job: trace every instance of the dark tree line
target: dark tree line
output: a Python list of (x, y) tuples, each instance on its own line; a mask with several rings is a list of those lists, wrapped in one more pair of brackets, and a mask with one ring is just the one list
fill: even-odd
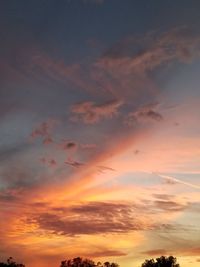
[(19, 264), (12, 260), (14, 259), (11, 257), (9, 258), (8, 258), (6, 263), (0, 262), (0, 267), (9, 267), (7, 266), (12, 267), (24, 267), (26, 266), (20, 263), (21, 264)]
[(99, 262), (97, 264), (93, 261), (88, 259), (83, 259), (79, 257), (77, 257), (77, 258), (62, 261), (60, 267), (118, 267), (118, 264), (114, 263), (106, 262), (102, 264), (103, 263)]
[(145, 261), (142, 265), (142, 267), (179, 267), (181, 266), (177, 263), (177, 259), (175, 257), (171, 256), (168, 257), (162, 256), (160, 257), (155, 260), (154, 259), (146, 260)]
[[(95, 263), (95, 262), (89, 259), (83, 259), (79, 257), (76, 258), (62, 261), (60, 265), (60, 267), (119, 267), (119, 265), (115, 263), (105, 262), (103, 263), (99, 262)], [(145, 260), (145, 262), (140, 266), (143, 267), (180, 267), (180, 266), (177, 262), (176, 258), (172, 256), (166, 257), (165, 256), (161, 256), (155, 260), (153, 259)], [(25, 265), (20, 263), (20, 264), (15, 262), (11, 256), (7, 261), (8, 262), (0, 262), (0, 267), (25, 267)]]

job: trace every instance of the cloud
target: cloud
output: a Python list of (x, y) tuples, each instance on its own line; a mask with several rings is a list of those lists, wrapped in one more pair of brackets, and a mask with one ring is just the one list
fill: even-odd
[(90, 101), (81, 103), (75, 104), (71, 107), (71, 113), (74, 115), (70, 118), (74, 121), (80, 120), (87, 124), (92, 124), (106, 118), (111, 118), (117, 115), (118, 113), (118, 109), (123, 105), (123, 101), (119, 100), (112, 100), (114, 101), (107, 102), (103, 104), (94, 104), (96, 103)]
[(170, 185), (175, 185), (179, 183), (173, 180), (168, 178), (164, 178), (164, 182), (163, 183)]
[(154, 195), (153, 193), (153, 197), (158, 198), (156, 199), (166, 200), (170, 200), (175, 196), (166, 194), (155, 193)]
[(184, 211), (197, 212), (198, 214), (198, 202), (191, 202), (187, 201), (183, 198), (177, 198), (177, 196), (175, 195), (171, 195), (167, 194), (155, 193), (157, 194), (152, 194), (153, 197), (157, 199), (156, 200), (150, 201), (148, 202), (147, 207), (147, 211), (153, 212), (157, 210), (157, 213), (159, 209), (160, 211), (161, 212), (170, 213), (174, 213)]
[(79, 145), (80, 144), (76, 142), (71, 140), (64, 140), (59, 144), (59, 148), (62, 150), (67, 151), (74, 151), (74, 152), (78, 149)]
[(1, 185), (2, 185), (6, 188), (16, 188), (20, 189), (29, 187), (34, 186), (32, 185), (36, 183), (36, 177), (34, 177), (35, 174), (32, 169), (27, 166), (28, 167), (23, 167), (16, 163), (12, 166), (7, 167), (3, 169), (0, 171), (0, 175)]
[(144, 254), (151, 256), (155, 256), (166, 255), (168, 254), (166, 250), (164, 249), (155, 249), (153, 250), (148, 250), (141, 253)]
[(62, 88), (63, 84), (69, 91), (72, 87), (74, 89), (73, 84), (77, 89), (77, 94), (79, 90), (94, 94), (96, 95), (97, 91), (96, 89), (94, 80), (91, 79), (90, 70), (90, 66), (86, 65), (82, 65), (78, 63), (67, 64), (66, 62), (63, 62), (63, 58), (57, 59), (53, 58), (48, 54), (41, 49), (37, 49), (37, 51), (33, 53), (30, 52), (30, 54), (28, 57), (30, 62), (26, 63), (26, 69), (25, 71), (26, 75), (35, 80), (43, 85), (46, 85), (47, 88), (51, 88), (53, 82), (55, 84), (59, 87), (57, 88)]
[(142, 252), (142, 254), (146, 254), (150, 256), (154, 256), (167, 255), (171, 255), (175, 253), (176, 255), (187, 256), (198, 256), (200, 252), (200, 247), (187, 247), (187, 246), (183, 248), (177, 247), (178, 248), (173, 248), (173, 250), (169, 249), (170, 250), (161, 249), (149, 250)]
[(7, 190), (8, 191), (0, 191), (0, 203), (5, 203), (3, 202), (8, 203), (13, 203), (11, 202), (16, 203), (19, 199), (19, 198), (16, 194), (16, 192)]
[(46, 145), (54, 143), (53, 139), (49, 136), (48, 136), (44, 138), (43, 143), (44, 144)]
[(100, 61), (99, 64), (107, 68), (114, 69), (119, 69), (124, 72), (129, 72), (127, 73), (135, 72), (146, 73), (153, 70), (161, 65), (162, 65), (174, 60), (187, 61), (199, 55), (200, 47), (200, 40), (199, 36), (191, 32), (188, 28), (184, 27), (178, 27), (162, 34), (159, 34), (155, 32), (146, 34), (146, 36), (135, 38), (137, 37), (132, 37), (126, 38), (119, 42), (106, 52)]
[(191, 187), (196, 189), (200, 189), (200, 186), (189, 182), (184, 181), (168, 175), (157, 173), (155, 173), (155, 174), (164, 179), (167, 183), (172, 184), (183, 184), (183, 185)]
[[(34, 79), (43, 84), (46, 83), (47, 88), (52, 85), (52, 80), (59, 87), (66, 85), (73, 84), (79, 90), (84, 90), (94, 96), (107, 94), (108, 99), (115, 98), (130, 100), (131, 95), (135, 100), (137, 96), (145, 95), (148, 99), (154, 97), (160, 89), (152, 77), (151, 72), (157, 70), (158, 67), (166, 65), (176, 60), (180, 60), (185, 62), (195, 57), (199, 56), (199, 48), (200, 38), (185, 28), (177, 28), (161, 34), (157, 33), (149, 34), (142, 36), (124, 38), (105, 51), (98, 59), (88, 64), (68, 64), (61, 59), (56, 59), (49, 56), (46, 52), (37, 49), (26, 48), (27, 54), (22, 56), (25, 64), (22, 67), (24, 76)], [(67, 86), (70, 91), (71, 86)]]
[[(161, 34), (157, 33), (148, 34), (141, 36), (132, 36), (121, 40), (108, 49), (96, 60), (89, 64), (68, 64), (61, 59), (56, 59), (40, 49), (31, 47), (25, 49), (24, 55), (24, 49), (20, 49), (20, 58), (23, 57), (23, 64), (17, 62), (21, 66), (23, 76), (43, 84), (46, 83), (47, 88), (52, 85), (52, 80), (59, 87), (65, 85), (74, 84), (78, 89), (87, 91), (94, 96), (101, 95), (118, 98), (122, 97), (130, 101), (129, 97), (130, 95), (135, 97), (139, 95), (145, 94), (147, 98), (158, 93), (159, 88), (151, 75), (152, 71), (157, 70), (158, 67), (166, 65), (176, 60), (180, 60), (185, 62), (195, 57), (199, 56), (199, 48), (200, 38), (185, 28), (177, 28)], [(71, 86), (67, 86), (70, 91)]]
[[(66, 207), (57, 207), (46, 209), (46, 212), (39, 212), (36, 214), (28, 214), (27, 223), (33, 223), (37, 225), (38, 229), (45, 231), (50, 234), (69, 236), (91, 235), (102, 234), (112, 234), (127, 233), (135, 231), (151, 230), (168, 231), (176, 229), (176, 225), (174, 225), (163, 223), (156, 223), (155, 220), (149, 220), (149, 217), (156, 213), (147, 212), (141, 216), (141, 205), (127, 203), (97, 202), (89, 202), (87, 203), (79, 204)], [(142, 210), (144, 208), (148, 209), (150, 208), (142, 206)]]
[(106, 249), (102, 250), (99, 250), (88, 253), (87, 253), (83, 256), (91, 258), (106, 257), (120, 256), (124, 256), (128, 255), (124, 252), (117, 250), (113, 250)]
[(167, 201), (158, 200), (154, 201), (154, 203), (155, 207), (161, 210), (164, 210), (165, 212), (169, 211), (167, 212), (173, 212), (182, 211), (186, 209), (187, 207), (188, 209), (188, 204), (184, 204), (173, 201)]
[(67, 159), (69, 160), (65, 161), (65, 164), (67, 164), (75, 168), (78, 168), (84, 166), (85, 164), (81, 162), (76, 161), (70, 158)]
[(43, 142), (45, 144), (49, 144), (53, 142), (53, 141), (51, 137), (51, 133), (55, 126), (57, 125), (58, 121), (54, 119), (48, 119), (47, 121), (43, 122), (33, 130), (31, 134), (31, 138), (34, 139), (38, 137), (44, 137)]
[(141, 120), (145, 119), (144, 120), (148, 119), (156, 121), (161, 121), (163, 119), (162, 115), (157, 112), (156, 112), (153, 110), (145, 108), (141, 108), (143, 109), (138, 110), (135, 115), (137, 119), (140, 119), (138, 120), (143, 119)]
[(163, 116), (157, 111), (156, 110), (159, 104), (155, 103), (157, 104), (149, 104), (141, 107), (136, 110), (137, 111), (131, 112), (129, 113), (125, 121), (125, 123), (129, 125), (130, 126), (135, 125), (138, 123), (143, 122), (154, 121), (159, 122), (163, 120)]
[(95, 144), (80, 144), (80, 147), (83, 149), (93, 149), (97, 148), (97, 145)]
[(51, 167), (55, 167), (57, 164), (56, 160), (55, 159), (51, 159), (50, 161), (49, 159), (49, 164)]
[(107, 166), (97, 166), (97, 167), (99, 171), (99, 172), (104, 173), (106, 171), (114, 171), (116, 170), (112, 168)]
[(32, 220), (37, 223), (39, 228), (51, 232), (52, 234), (72, 236), (81, 235), (93, 235), (97, 234), (120, 233), (126, 233), (131, 231), (135, 231), (166, 227), (163, 225), (155, 225), (146, 221), (143, 221), (137, 217), (134, 213), (134, 209), (132, 205), (128, 204), (111, 203), (103, 202), (92, 202), (84, 204), (72, 206), (68, 208), (59, 207), (52, 209), (47, 213), (43, 213), (36, 215), (32, 215), (32, 218), (29, 218), (30, 222)]
[(67, 151), (71, 151), (75, 152), (76, 150), (80, 148), (80, 149), (85, 150), (92, 150), (98, 147), (96, 146), (98, 145), (91, 143), (92, 144), (88, 143), (80, 143), (76, 141), (68, 140), (64, 140), (60, 142), (59, 147), (62, 150)]
[(180, 253), (183, 253), (184, 255), (193, 256), (199, 256), (200, 254), (200, 247), (187, 247), (189, 248), (181, 249)]
[(78, 145), (76, 143), (72, 142), (68, 142), (66, 145), (66, 147), (69, 149), (74, 148)]
[(135, 151), (134, 149), (134, 154), (137, 155), (140, 153), (140, 150), (136, 149)]
[[(141, 96), (147, 101), (154, 100), (156, 95), (160, 92), (160, 87), (156, 80), (154, 73), (159, 71), (164, 67), (177, 61), (180, 61), (185, 63), (200, 55), (200, 38), (198, 35), (183, 27), (184, 28), (176, 28), (161, 34), (159, 32), (149, 33), (142, 36), (130, 36), (119, 41), (106, 51), (93, 65), (90, 70), (91, 76), (96, 82), (98, 89), (102, 89), (114, 97), (126, 99), (130, 104), (133, 99), (137, 102)], [(157, 119), (161, 118), (152, 112), (148, 115)]]

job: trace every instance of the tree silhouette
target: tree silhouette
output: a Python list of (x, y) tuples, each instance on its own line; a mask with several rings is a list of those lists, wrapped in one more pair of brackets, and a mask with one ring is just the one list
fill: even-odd
[(0, 262), (0, 267), (25, 267), (25, 265), (16, 263), (15, 260), (14, 262), (12, 257), (10, 257), (8, 258), (6, 263)]
[(114, 263), (106, 262), (102, 264), (103, 263), (99, 262), (95, 263), (95, 262), (89, 259), (83, 259), (79, 257), (76, 258), (62, 261), (60, 267), (119, 267), (118, 264)]
[(103, 266), (101, 265), (103, 267), (119, 267), (119, 265), (115, 263), (105, 262), (104, 262)]
[(155, 260), (154, 259), (146, 260), (145, 261), (142, 265), (141, 267), (179, 267), (181, 266), (177, 263), (177, 259), (175, 257), (171, 256), (168, 257), (162, 256), (160, 257)]
[(62, 261), (60, 267), (94, 267), (96, 266), (94, 262), (90, 260), (86, 259), (83, 259), (79, 257), (76, 258)]
[[(103, 263), (99, 262), (95, 263), (95, 262), (89, 259), (83, 259), (79, 257), (77, 257), (75, 258), (62, 261), (61, 262), (60, 267), (119, 267), (119, 265), (115, 263), (111, 263), (107, 261)], [(179, 267), (181, 266), (177, 263), (177, 259), (175, 257), (171, 256), (167, 257), (166, 256), (162, 256), (158, 258), (155, 259), (157, 260), (152, 259), (146, 260), (145, 261), (141, 266), (142, 267)], [(12, 257), (8, 258), (6, 263), (0, 262), (0, 267), (25, 267), (25, 265), (20, 263), (21, 264), (19, 264), (12, 260), (14, 259)]]

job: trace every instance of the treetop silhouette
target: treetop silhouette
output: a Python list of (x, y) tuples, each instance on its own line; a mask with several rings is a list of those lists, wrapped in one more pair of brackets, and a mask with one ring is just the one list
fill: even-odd
[(6, 263), (0, 262), (0, 267), (24, 267), (26, 266), (20, 263), (21, 264), (19, 264), (12, 260), (14, 259), (11, 257), (8, 258)]
[[(111, 263), (107, 261), (103, 263), (99, 262), (95, 263), (93, 260), (87, 259), (82, 259), (81, 257), (77, 257), (75, 258), (61, 261), (60, 267), (119, 267), (119, 265), (115, 263)], [(156, 258), (156, 260), (152, 259), (146, 260), (145, 261), (141, 266), (142, 267), (179, 267), (181, 266), (177, 263), (177, 259), (175, 257), (171, 256), (168, 257), (164, 256), (160, 256), (162, 257)], [(0, 262), (0, 267), (25, 267), (25, 265), (20, 263), (21, 264), (16, 263), (11, 256), (7, 261), (6, 263)]]
[(114, 263), (112, 263), (108, 262), (108, 261), (102, 264), (101, 262), (97, 262), (97, 264), (93, 261), (89, 259), (83, 259), (79, 257), (76, 258), (62, 261), (60, 267), (118, 267), (118, 264)]
[(158, 258), (155, 259), (157, 260), (152, 259), (148, 260), (145, 260), (145, 261), (142, 265), (141, 267), (179, 267), (181, 266), (177, 263), (177, 259), (175, 257), (171, 256), (168, 257), (162, 256)]

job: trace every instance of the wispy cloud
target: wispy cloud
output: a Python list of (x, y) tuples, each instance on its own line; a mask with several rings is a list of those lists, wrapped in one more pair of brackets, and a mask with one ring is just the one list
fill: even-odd
[(176, 183), (185, 185), (196, 189), (200, 189), (200, 186), (198, 185), (196, 185), (192, 183), (184, 181), (168, 175), (157, 173), (155, 174), (167, 180), (168, 182), (169, 180), (169, 184), (171, 181), (171, 185), (172, 184)]
[(85, 165), (85, 163), (79, 162), (74, 160), (70, 158), (68, 158), (65, 162), (65, 164), (69, 165), (75, 168), (77, 168), (81, 167)]
[(103, 249), (101, 250), (97, 250), (93, 252), (91, 252), (85, 255), (86, 256), (91, 258), (108, 257), (112, 257), (116, 256), (115, 257), (125, 256), (128, 254), (122, 251), (116, 250)]
[(106, 118), (112, 118), (112, 117), (117, 115), (118, 113), (118, 109), (123, 105), (123, 101), (115, 100), (113, 101), (108, 102), (101, 104), (96, 104), (93, 102), (84, 102), (76, 104), (75, 104), (71, 107), (71, 111), (72, 115), (71, 120), (75, 121), (80, 120), (87, 124), (92, 124)]
[(145, 254), (151, 256), (169, 255), (176, 253), (176, 255), (187, 256), (198, 256), (200, 251), (200, 247), (188, 247), (184, 248), (176, 248), (172, 250), (161, 249), (149, 250), (142, 252), (142, 254)]
[(157, 111), (157, 108), (159, 104), (155, 103), (157, 104), (150, 104), (140, 107), (135, 111), (134, 112), (130, 112), (125, 120), (125, 124), (126, 123), (130, 126), (135, 125), (138, 123), (143, 122), (154, 121), (159, 122), (163, 120), (163, 116)]
[(31, 134), (31, 138), (34, 139), (38, 137), (42, 137), (43, 138), (43, 142), (44, 144), (48, 144), (53, 143), (53, 140), (51, 136), (53, 130), (58, 123), (58, 120), (52, 119), (48, 119), (47, 121), (43, 122), (33, 130)]
[(151, 256), (155, 256), (166, 255), (169, 253), (164, 249), (153, 249), (155, 250), (150, 250), (142, 252), (142, 254), (148, 255)]
[(158, 67), (171, 61), (178, 60), (183, 61), (187, 61), (199, 55), (199, 49), (200, 39), (198, 35), (191, 33), (190, 29), (185, 27), (177, 28), (161, 34), (155, 32), (147, 35), (140, 38), (131, 37), (123, 40), (119, 42), (106, 52), (99, 63), (103, 66), (112, 69), (120, 70), (123, 72), (138, 72), (146, 73), (153, 70)]

